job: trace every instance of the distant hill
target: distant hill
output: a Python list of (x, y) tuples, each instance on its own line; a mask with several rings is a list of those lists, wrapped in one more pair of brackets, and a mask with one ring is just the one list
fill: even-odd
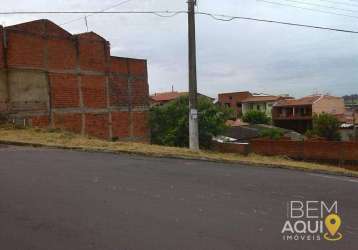
[(348, 104), (358, 104), (358, 94), (354, 94), (350, 95), (346, 95), (341, 98), (343, 98), (345, 103)]

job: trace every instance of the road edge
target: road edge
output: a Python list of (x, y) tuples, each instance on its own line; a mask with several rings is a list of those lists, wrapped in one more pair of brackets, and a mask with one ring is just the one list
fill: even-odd
[(14, 141), (0, 140), (0, 145), (25, 146), (39, 148), (39, 147), (43, 148), (56, 149), (71, 150), (83, 152), (102, 153), (120, 154), (135, 155), (158, 158), (178, 159), (191, 160), (203, 161), (212, 162), (234, 164), (242, 164), (248, 166), (267, 168), (271, 168), (292, 170), (304, 172), (322, 174), (326, 174), (336, 176), (342, 176), (349, 177), (358, 178), (358, 173), (348, 172), (339, 172), (332, 170), (315, 169), (311, 169), (300, 167), (293, 166), (261, 163), (253, 163), (248, 161), (232, 160), (224, 160), (212, 159), (204, 157), (193, 157), (177, 155), (165, 154), (157, 154), (159, 153), (151, 154), (142, 152), (138, 152), (122, 150), (100, 149), (87, 148), (79, 146), (70, 146), (50, 145), (39, 143), (33, 143)]

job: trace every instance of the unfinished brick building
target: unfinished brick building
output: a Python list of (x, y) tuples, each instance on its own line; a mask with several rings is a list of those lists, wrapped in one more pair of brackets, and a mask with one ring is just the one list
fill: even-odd
[(74, 35), (48, 20), (37, 20), (31, 22), (0, 28), (0, 112), (7, 115), (12, 121), (27, 123), (32, 126), (60, 128), (74, 132), (107, 139), (117, 138), (121, 140), (149, 141), (148, 112), (149, 106), (148, 95), (147, 65), (145, 60), (115, 57), (110, 55), (110, 43), (95, 33), (91, 32)]

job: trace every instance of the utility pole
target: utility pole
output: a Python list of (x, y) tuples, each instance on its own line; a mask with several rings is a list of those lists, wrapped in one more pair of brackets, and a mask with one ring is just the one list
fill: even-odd
[(196, 0), (188, 0), (188, 32), (189, 64), (189, 145), (190, 149), (195, 150), (199, 150), (199, 137), (198, 122), (197, 99), (197, 83), (196, 60), (196, 49), (195, 26), (195, 10)]

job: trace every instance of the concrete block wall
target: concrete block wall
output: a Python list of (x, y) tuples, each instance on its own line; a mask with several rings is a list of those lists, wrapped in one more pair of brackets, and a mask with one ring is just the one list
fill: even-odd
[(31, 126), (60, 128), (71, 131), (105, 139), (113, 139), (149, 142), (149, 133), (150, 133), (148, 121), (149, 103), (149, 93), (147, 73), (147, 65), (145, 60), (116, 57), (110, 56), (110, 46), (108, 41), (93, 32), (73, 35), (48, 20), (38, 20), (32, 22), (6, 27), (0, 29), (0, 112), (8, 114), (11, 119), (23, 119)]

